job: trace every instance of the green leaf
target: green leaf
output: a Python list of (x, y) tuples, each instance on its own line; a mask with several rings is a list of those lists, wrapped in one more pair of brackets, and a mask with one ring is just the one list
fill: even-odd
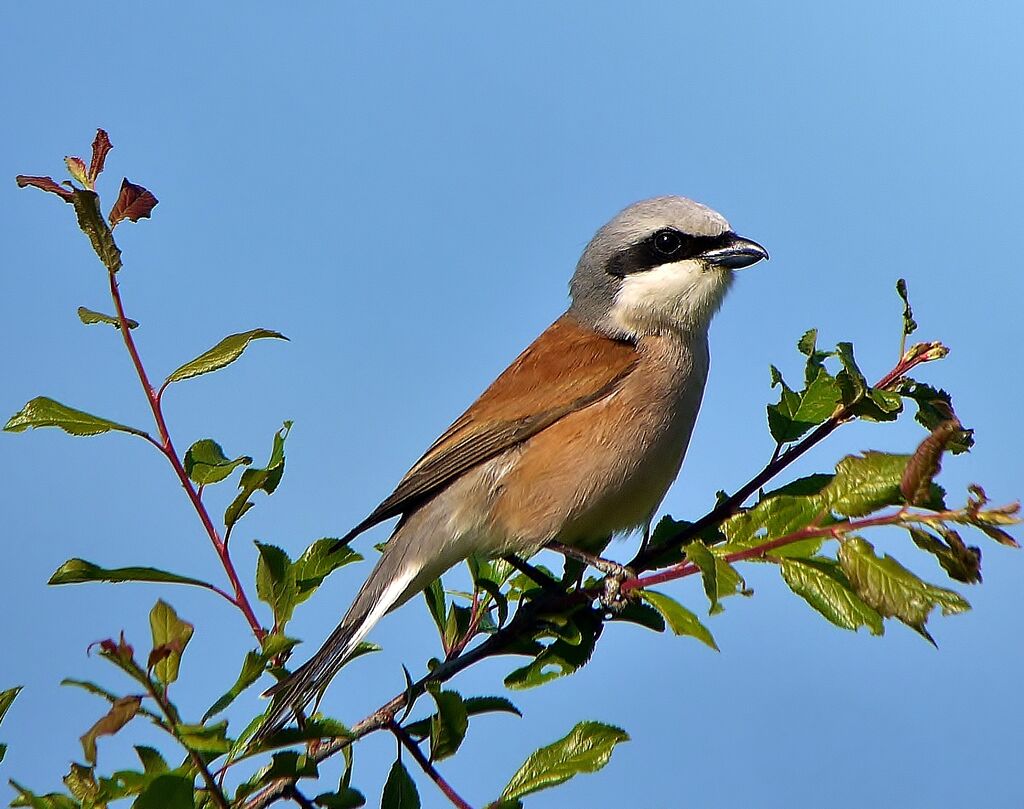
[[(506, 698), (494, 696), (488, 697), (472, 697), (463, 699), (463, 703), (468, 717), (491, 712), (500, 712), (511, 713), (521, 717), (523, 715), (516, 706)], [(433, 713), (430, 717), (407, 724), (405, 728), (409, 735), (416, 739), (423, 739), (430, 735), (432, 726), (437, 715)]]
[(15, 699), (22, 689), (22, 686), (18, 686), (0, 691), (0, 722), (1, 724), (5, 716)]
[(62, 779), (69, 792), (79, 801), (86, 805), (94, 806), (100, 791), (92, 768), (76, 763), (72, 763), (69, 772)]
[(356, 789), (345, 786), (336, 791), (321, 793), (315, 797), (313, 802), (324, 809), (356, 809), (365, 805), (366, 801), (364, 796)]
[(420, 800), (414, 783), (408, 772), (400, 760), (396, 760), (393, 764), (383, 790), (381, 805), (381, 809), (420, 809)]
[(72, 558), (61, 565), (48, 580), (48, 585), (63, 585), (102, 581), (120, 583), (132, 581), (137, 582), (151, 582), (185, 584), (213, 589), (211, 584), (200, 580), (149, 567), (129, 567), (106, 569), (80, 558)]
[(717, 644), (709, 630), (701, 623), (697, 616), (674, 599), (669, 596), (659, 592), (650, 590), (641, 590), (641, 597), (655, 608), (663, 617), (669, 627), (675, 635), (694, 637), (713, 649), (719, 651)]
[[(78, 316), (83, 324), (95, 324), (100, 323), (112, 325), (116, 328), (120, 329), (120, 322), (117, 317), (105, 314), (80, 306), (77, 310)], [(134, 329), (138, 327), (139, 323), (126, 317), (126, 322), (129, 329)]]
[(80, 738), (85, 758), (88, 763), (95, 765), (97, 756), (96, 741), (100, 736), (114, 735), (138, 713), (141, 705), (141, 696), (126, 696), (115, 700), (107, 714), (102, 717), (84, 734)]
[(431, 744), (431, 760), (440, 761), (453, 755), (462, 743), (468, 728), (468, 711), (461, 695), (454, 691), (440, 691), (432, 694), (438, 709), (437, 713), (431, 718), (430, 740)]
[[(511, 672), (504, 680), (505, 687), (512, 689), (524, 689), (538, 686), (557, 678), (573, 673), (589, 661), (603, 625), (598, 616), (591, 611), (580, 611), (564, 622), (560, 628), (553, 625), (546, 631), (558, 633), (559, 637), (548, 645), (543, 647), (530, 663)], [(556, 616), (547, 616), (551, 620)]]
[(205, 713), (201, 719), (204, 723), (210, 718), (226, 708), (245, 690), (256, 682), (266, 669), (266, 665), (271, 655), (254, 651), (248, 651), (245, 657), (241, 671), (232, 687), (216, 701)]
[[(907, 378), (899, 389), (899, 394), (914, 401), (919, 406), (915, 419), (927, 429), (931, 431), (943, 422), (956, 419), (950, 394), (945, 391)], [(969, 451), (974, 444), (973, 430), (964, 428), (962, 428), (949, 443), (949, 450), (954, 454), (960, 454)]]
[(71, 408), (47, 397), (36, 397), (25, 404), (23, 409), (10, 418), (3, 430), (10, 432), (21, 432), (29, 428), (57, 427), (72, 435), (79, 436), (91, 436), (113, 431), (125, 432), (142, 437), (147, 437), (143, 431)]
[(288, 340), (285, 336), (275, 331), (263, 329), (255, 329), (246, 332), (230, 335), (210, 349), (177, 369), (167, 377), (165, 385), (219, 370), (238, 359), (253, 340), (265, 338), (270, 338)]
[(99, 208), (99, 198), (94, 191), (75, 189), (71, 201), (75, 209), (80, 229), (88, 236), (95, 252), (110, 273), (115, 273), (122, 267), (121, 253)]
[(330, 574), (341, 567), (362, 560), (363, 556), (335, 538), (322, 538), (312, 543), (292, 565), (296, 589), (295, 606), (307, 600)]
[(276, 626), (281, 629), (290, 620), (296, 603), (297, 589), (293, 566), (286, 552), (277, 546), (256, 542), (259, 553), (256, 576), (256, 588), (258, 597), (272, 608)]
[(822, 366), (815, 377), (809, 383), (806, 389), (798, 393), (790, 390), (779, 374), (778, 383), (781, 388), (780, 402), (768, 406), (767, 410), (770, 433), (779, 444), (795, 441), (811, 429), (831, 417), (842, 400), (842, 392), (838, 382)]
[(24, 787), (12, 779), (8, 782), (18, 793), (18, 797), (10, 803), (11, 807), (30, 807), (34, 809), (80, 809), (80, 805), (68, 796), (57, 793), (49, 793), (45, 795), (39, 796)]
[(710, 604), (709, 614), (713, 615), (722, 611), (720, 600), (725, 597), (745, 591), (745, 583), (737, 571), (726, 561), (714, 553), (698, 539), (685, 546), (686, 558), (701, 570), (703, 585)]
[(970, 605), (957, 592), (925, 583), (888, 554), (882, 558), (876, 556), (872, 545), (859, 537), (848, 537), (839, 547), (839, 563), (857, 595), (884, 617), (894, 617), (917, 631), (931, 642), (931, 638), (925, 629), (925, 624), (932, 609), (939, 606), (945, 616), (970, 610)]
[(502, 800), (515, 800), (535, 792), (563, 783), (579, 773), (598, 771), (606, 765), (616, 744), (630, 740), (629, 736), (620, 728), (592, 721), (586, 721), (576, 725), (568, 735), (552, 744), (535, 751), (512, 777), (501, 796)]
[(158, 681), (166, 686), (177, 679), (181, 656), (193, 633), (193, 625), (180, 619), (171, 606), (162, 600), (158, 600), (152, 609), (149, 616), (153, 643), (153, 651), (150, 658), (151, 666)]
[[(900, 490), (900, 482), (911, 456), (869, 451), (860, 456), (847, 456), (838, 463), (834, 479), (822, 492), (825, 505), (832, 510), (846, 517), (863, 517), (885, 506), (904, 504), (905, 500)], [(936, 486), (927, 502), (941, 508), (941, 491)]]
[(180, 741), (187, 748), (196, 752), (217, 754), (228, 752), (232, 746), (231, 740), (226, 736), (227, 721), (223, 721), (210, 725), (178, 724), (177, 731)]
[(434, 579), (423, 591), (424, 598), (431, 616), (440, 634), (444, 638), (446, 619), (446, 601), (442, 583), (440, 579)]
[(234, 469), (241, 465), (250, 465), (254, 460), (248, 456), (239, 456), (233, 460), (229, 460), (218, 443), (210, 439), (201, 439), (193, 444), (186, 452), (184, 459), (184, 468), (188, 477), (196, 483), (202, 485), (214, 484), (223, 480), (229, 476)]
[(226, 510), (224, 520), (229, 531), (253, 504), (248, 498), (257, 491), (262, 491), (269, 495), (275, 491), (284, 473), (284, 444), (292, 425), (292, 421), (285, 421), (282, 428), (274, 436), (272, 450), (267, 466), (263, 468), (251, 468), (244, 471), (239, 482), (239, 493)]
[(132, 805), (132, 809), (195, 809), (193, 779), (187, 776), (167, 773), (159, 775), (153, 779)]
[(169, 770), (167, 763), (162, 756), (155, 748), (139, 745), (134, 748), (146, 774), (158, 774)]
[(873, 636), (883, 634), (884, 628), (881, 615), (857, 596), (837, 563), (829, 559), (817, 558), (808, 560), (781, 559), (780, 572), (789, 587), (829, 621), (840, 627), (854, 631), (866, 625)]
[(280, 778), (296, 779), (301, 778), (318, 777), (318, 770), (316, 760), (307, 755), (294, 751), (286, 751), (273, 754), (270, 768), (261, 776), (265, 784)]

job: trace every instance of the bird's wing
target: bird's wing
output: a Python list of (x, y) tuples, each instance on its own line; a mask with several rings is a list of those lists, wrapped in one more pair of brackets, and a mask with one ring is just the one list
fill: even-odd
[(638, 355), (634, 344), (605, 337), (584, 326), (567, 313), (557, 320), (537, 338), (445, 432), (403, 478), (392, 494), (346, 536), (344, 542), (379, 522), (414, 509), (425, 498), (468, 470), (534, 435), (568, 414), (604, 398), (614, 391), (637, 363)]

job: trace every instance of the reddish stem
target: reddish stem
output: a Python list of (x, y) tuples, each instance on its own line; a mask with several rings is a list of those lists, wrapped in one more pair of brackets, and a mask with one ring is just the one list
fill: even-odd
[(455, 791), (444, 779), (405, 730), (392, 719), (387, 726), (401, 743), (410, 753), (427, 775), (431, 778), (452, 804), (460, 809), (473, 809), (470, 805), (459, 796)]
[(151, 385), (128, 325), (115, 273), (108, 273), (110, 289), (119, 323), (119, 329), (151, 409), (159, 434), (160, 442), (153, 442), (170, 463), (182, 487), (185, 491), (202, 523), (228, 577), (234, 596), (229, 599), (243, 614), (257, 639), (261, 641), (267, 633), (258, 620), (246, 595), (229, 554), (225, 543), (222, 539), (198, 493), (189, 478), (175, 449), (162, 411), (161, 398), (163, 387), (158, 391)]

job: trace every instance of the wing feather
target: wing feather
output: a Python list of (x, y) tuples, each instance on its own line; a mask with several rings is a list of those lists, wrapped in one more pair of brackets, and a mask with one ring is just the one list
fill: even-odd
[(379, 522), (415, 509), (424, 499), (473, 467), (528, 439), (565, 416), (611, 394), (636, 365), (638, 357), (634, 344), (600, 335), (567, 314), (557, 320), (502, 373), (468, 410), (451, 425), (402, 479), (392, 494), (346, 536), (346, 541)]

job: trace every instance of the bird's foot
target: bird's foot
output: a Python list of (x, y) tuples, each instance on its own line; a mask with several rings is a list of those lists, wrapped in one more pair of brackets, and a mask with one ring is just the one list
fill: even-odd
[(617, 570), (607, 572), (603, 584), (603, 589), (599, 597), (599, 601), (603, 607), (614, 613), (618, 613), (625, 609), (629, 602), (631, 597), (629, 593), (622, 590), (622, 583), (635, 577), (635, 573), (628, 567), (616, 565)]

